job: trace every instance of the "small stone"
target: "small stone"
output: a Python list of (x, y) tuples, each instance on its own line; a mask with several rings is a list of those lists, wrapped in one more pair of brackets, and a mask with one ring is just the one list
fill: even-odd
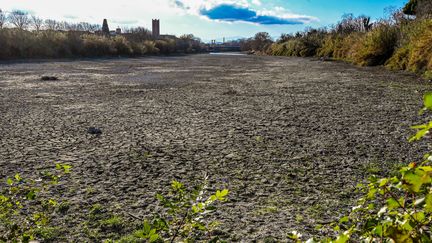
[(98, 128), (93, 127), (89, 127), (87, 132), (90, 134), (94, 135), (98, 135), (102, 134), (102, 130)]
[(231, 153), (227, 155), (226, 154), (225, 158), (229, 159), (233, 159), (236, 158), (236, 154), (235, 153)]
[(52, 76), (42, 76), (41, 79), (43, 81), (54, 81), (58, 80), (58, 77)]

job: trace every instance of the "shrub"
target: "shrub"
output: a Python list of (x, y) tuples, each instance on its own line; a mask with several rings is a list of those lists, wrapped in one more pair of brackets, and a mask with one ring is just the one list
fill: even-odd
[[(0, 59), (27, 58), (51, 58), (74, 57), (93, 57), (122, 55), (126, 56), (152, 54), (156, 54), (160, 53), (167, 54), (175, 53), (179, 51), (190, 53), (200, 52), (204, 49), (200, 40), (191, 35), (187, 35), (182, 39), (178, 39), (174, 37), (167, 38), (163, 40), (149, 40), (141, 41), (141, 34), (145, 34), (145, 32), (139, 32), (136, 36), (134, 33), (124, 36), (117, 36), (113, 37), (94, 34), (88, 32), (70, 31), (57, 31), (51, 30), (37, 31), (33, 32), (19, 29), (0, 29)], [(181, 41), (183, 44), (176, 45), (176, 41)]]
[(361, 43), (353, 46), (354, 50), (353, 57), (353, 62), (360, 65), (365, 66), (383, 65), (394, 53), (398, 38), (397, 28), (386, 23), (381, 23), (370, 32), (369, 32), (361, 39)]
[(83, 40), (83, 44), (82, 55), (85, 56), (89, 57), (106, 56), (112, 55), (117, 53), (112, 41), (107, 37), (103, 36), (94, 35), (90, 34), (87, 34), (82, 36)]
[(317, 52), (321, 47), (323, 43), (323, 39), (326, 34), (325, 30), (310, 29), (306, 32), (302, 34), (299, 33), (296, 37), (286, 36), (282, 35), (281, 38), (285, 39), (285, 41), (279, 41), (271, 45), (269, 49), (270, 54), (274, 55), (283, 56), (291, 56), (308, 57), (317, 55)]
[(146, 54), (158, 54), (160, 50), (156, 47), (156, 43), (153, 41), (144, 41), (143, 46)]
[(155, 46), (159, 51), (159, 53), (163, 54), (167, 54), (175, 52), (175, 47), (176, 45), (174, 40), (166, 39), (164, 40), (156, 40), (155, 45)]
[(405, 38), (401, 44), (400, 43), (401, 47), (397, 49), (395, 53), (392, 58), (388, 61), (387, 66), (392, 69), (396, 69), (407, 70), (414, 72), (421, 73), (432, 70), (432, 20), (428, 20), (423, 20), (414, 22), (410, 24), (410, 25), (403, 29)]
[(117, 56), (118, 55), (122, 55), (129, 56), (133, 54), (133, 50), (129, 42), (130, 41), (127, 41), (125, 37), (121, 36), (117, 36), (112, 39), (114, 48), (115, 48)]
[(171, 192), (167, 197), (158, 194), (157, 197), (164, 210), (155, 213), (153, 220), (144, 222), (142, 228), (136, 231), (132, 234), (124, 237), (120, 242), (136, 242), (144, 240), (151, 242), (159, 241), (164, 242), (193, 242), (203, 240), (210, 242), (217, 242), (218, 237), (213, 237), (212, 233), (218, 223), (214, 221), (208, 221), (208, 217), (215, 211), (217, 202), (225, 202), (229, 191), (227, 190), (218, 190), (213, 194), (206, 196), (207, 193), (208, 181), (206, 176), (203, 184), (199, 185), (192, 189), (188, 189), (181, 183), (177, 181), (173, 181), (171, 185)]
[(364, 33), (355, 32), (348, 35), (332, 34), (328, 36), (324, 39), (322, 47), (317, 50), (318, 56), (332, 57), (339, 60), (343, 60), (353, 62), (353, 58), (354, 52), (358, 45), (360, 45), (364, 37)]

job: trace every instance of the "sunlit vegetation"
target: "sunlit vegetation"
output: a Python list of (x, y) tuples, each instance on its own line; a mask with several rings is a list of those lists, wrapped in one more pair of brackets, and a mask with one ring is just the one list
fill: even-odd
[(124, 30), (123, 34), (107, 34), (102, 32), (100, 26), (87, 23), (75, 23), (61, 22), (53, 20), (43, 20), (34, 16), (29, 16), (26, 12), (20, 11), (14, 11), (7, 16), (0, 10), (0, 59), (35, 58), (58, 58), (89, 57), (118, 56), (136, 56), (162, 54), (185, 53), (195, 53), (203, 51), (205, 48), (204, 44), (197, 38), (192, 35), (183, 35), (179, 37), (171, 36), (154, 37), (149, 30), (141, 27), (133, 28)]
[[(264, 45), (256, 45), (263, 42), (261, 33), (254, 38), (249, 39), (243, 46), (247, 49), (263, 54), (282, 56), (317, 57), (346, 61), (357, 65), (366, 66), (384, 65), (394, 70), (406, 70), (420, 74), (427, 78), (432, 78), (432, 21), (431, 17), (432, 7), (429, 1), (414, 0), (409, 2), (403, 10), (393, 12), (385, 19), (378, 20), (374, 22), (368, 17), (362, 16), (345, 15), (339, 23), (328, 28), (314, 29), (310, 28), (292, 35), (284, 33), (275, 43)], [(272, 39), (264, 41), (268, 44)]]
[[(98, 203), (90, 206), (87, 221), (83, 222), (83, 233), (91, 240), (97, 242), (192, 242), (198, 240), (203, 240), (217, 243), (221, 238), (213, 233), (220, 225), (217, 221), (211, 220), (211, 216), (216, 212), (218, 204), (227, 201), (228, 189), (218, 190), (210, 194), (207, 176), (202, 182), (190, 189), (178, 181), (174, 180), (169, 191), (166, 195), (156, 194), (160, 206), (132, 232), (127, 230), (134, 227), (131, 222), (116, 214), (110, 212), (102, 205)], [(54, 241), (59, 240), (62, 235), (62, 227), (57, 227), (55, 222), (62, 222), (62, 217), (66, 215), (71, 205), (67, 200), (59, 201), (59, 187), (67, 185), (67, 177), (73, 166), (57, 163), (54, 169), (25, 177), (18, 173), (2, 182), (0, 193), (0, 242), (9, 242)]]

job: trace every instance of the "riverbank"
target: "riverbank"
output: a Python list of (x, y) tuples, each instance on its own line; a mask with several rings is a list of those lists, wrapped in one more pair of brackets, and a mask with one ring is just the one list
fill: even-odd
[[(410, 73), (388, 71), (380, 67), (358, 67), (340, 62), (324, 62), (307, 58), (286, 58), (267, 56), (224, 56), (207, 54), (176, 57), (155, 57), (127, 59), (107, 59), (66, 62), (19, 63), (1, 64), (0, 69), (0, 179), (19, 172), (25, 177), (59, 162), (70, 164), (73, 168), (68, 180), (62, 183), (58, 197), (70, 204), (66, 214), (54, 220), (63, 230), (56, 241), (102, 241), (107, 234), (94, 234), (84, 228), (92, 206), (98, 203), (108, 212), (118, 215), (126, 222), (118, 232), (132, 232), (134, 225), (142, 224), (130, 214), (144, 218), (151, 215), (156, 206), (155, 194), (165, 192), (174, 178), (189, 185), (201, 180), (206, 172), (210, 177), (211, 189), (226, 188), (230, 190), (229, 201), (220, 208), (216, 218), (222, 223), (220, 234), (228, 241), (249, 241), (269, 239), (285, 240), (287, 233), (293, 230), (315, 236), (323, 234), (314, 226), (337, 219), (353, 206), (358, 196), (353, 188), (372, 174), (383, 174), (400, 164), (418, 160), (427, 149), (426, 144), (419, 143), (415, 148), (405, 140), (412, 134), (409, 126), (418, 122), (417, 112), (422, 95), (431, 86)], [(88, 127), (98, 127), (103, 132), (99, 136), (88, 134)], [(40, 81), (42, 75), (58, 76), (58, 81)], [(112, 233), (113, 239), (122, 233)]]

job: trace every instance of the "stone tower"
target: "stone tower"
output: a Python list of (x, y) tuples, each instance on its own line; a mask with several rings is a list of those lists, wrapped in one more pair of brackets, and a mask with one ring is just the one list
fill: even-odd
[(109, 27), (108, 24), (107, 19), (104, 19), (103, 22), (102, 29), (102, 33), (106, 35), (109, 35), (110, 33)]
[(156, 38), (160, 36), (160, 20), (158, 19), (152, 19), (152, 33), (153, 37), (157, 37)]

